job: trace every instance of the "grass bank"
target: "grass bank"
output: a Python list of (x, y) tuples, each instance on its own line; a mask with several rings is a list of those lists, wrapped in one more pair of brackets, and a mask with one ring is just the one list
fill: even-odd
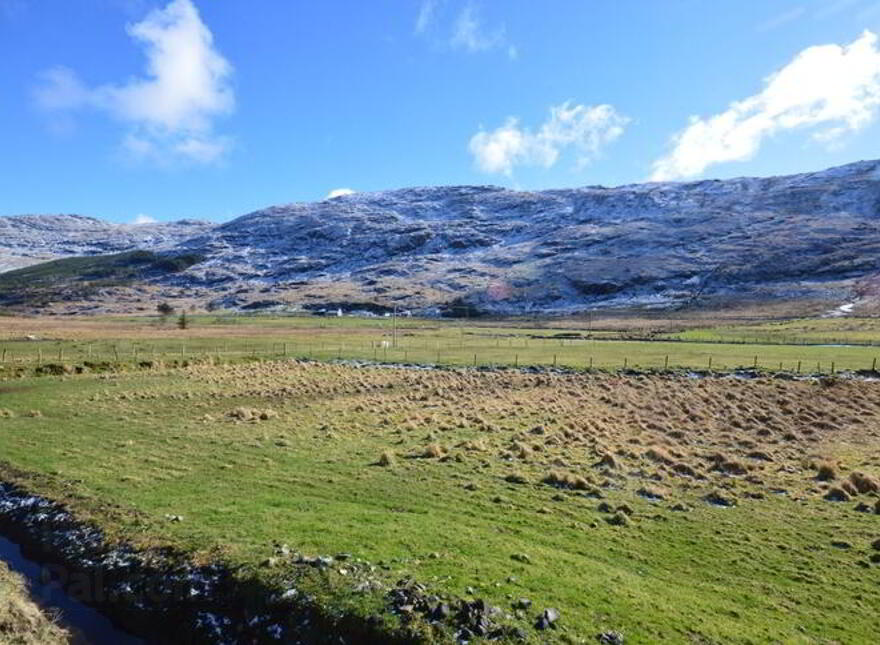
[(66, 645), (69, 641), (68, 634), (54, 623), (52, 619), (33, 603), (29, 597), (25, 581), (11, 570), (0, 560), (0, 641), (6, 645)]

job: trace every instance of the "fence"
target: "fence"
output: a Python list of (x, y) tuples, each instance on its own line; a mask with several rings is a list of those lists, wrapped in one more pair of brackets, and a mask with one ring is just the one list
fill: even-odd
[(397, 340), (329, 337), (316, 337), (266, 340), (259, 338), (220, 340), (213, 338), (193, 338), (182, 341), (163, 340), (74, 342), (68, 341), (14, 341), (0, 346), (0, 370), (20, 366), (34, 367), (53, 364), (87, 365), (193, 361), (233, 362), (238, 360), (300, 358), (319, 360), (349, 359), (389, 363), (433, 364), (448, 366), (554, 366), (560, 368), (609, 370), (630, 369), (678, 369), (720, 371), (737, 369), (777, 370), (798, 373), (832, 373), (843, 370), (876, 370), (878, 351), (871, 346), (830, 347), (815, 345), (756, 345), (662, 341), (642, 341), (528, 338), (493, 339), (404, 337)]

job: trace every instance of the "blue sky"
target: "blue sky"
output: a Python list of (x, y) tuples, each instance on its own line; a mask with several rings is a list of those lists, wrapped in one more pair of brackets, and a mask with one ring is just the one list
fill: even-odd
[(563, 1), (373, 0), (366, 2), (275, 0), (0, 0), (0, 214), (78, 212), (124, 222), (194, 217), (223, 220), (275, 203), (317, 200), (340, 188), (369, 191), (417, 185), (492, 184), (527, 189), (798, 172), (879, 156), (880, 66), (880, 0), (693, 0)]

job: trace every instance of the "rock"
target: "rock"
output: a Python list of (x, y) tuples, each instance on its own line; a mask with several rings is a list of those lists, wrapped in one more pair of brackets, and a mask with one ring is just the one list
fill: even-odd
[(512, 605), (514, 609), (518, 609), (525, 610), (530, 608), (532, 604), (531, 600), (527, 598), (520, 598), (515, 601)]
[(432, 620), (439, 621), (443, 621), (447, 619), (452, 613), (450, 606), (446, 603), (439, 603), (434, 609), (431, 614)]
[(622, 633), (614, 631), (607, 632), (603, 632), (597, 635), (596, 638), (598, 642), (604, 645), (623, 645), (625, 641)]
[(873, 509), (870, 505), (862, 502), (858, 504), (854, 507), (855, 512), (867, 513), (871, 513)]
[(539, 630), (544, 630), (555, 627), (560, 617), (559, 613), (556, 609), (548, 608), (541, 613), (536, 620), (535, 628)]
[(672, 512), (673, 511), (682, 512), (689, 512), (691, 509), (686, 505), (682, 503), (678, 503), (671, 507)]
[(602, 513), (610, 513), (614, 512), (613, 506), (606, 502), (602, 502), (598, 505), (597, 510)]
[(516, 553), (511, 555), (511, 559), (519, 562), (526, 563), (530, 563), (531, 561), (530, 557), (524, 553)]

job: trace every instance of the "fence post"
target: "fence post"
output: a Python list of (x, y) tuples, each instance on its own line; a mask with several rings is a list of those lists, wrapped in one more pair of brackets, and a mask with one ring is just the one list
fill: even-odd
[[(515, 368), (518, 368), (518, 354), (515, 354), (515, 358), (514, 365)], [(5, 356), (5, 349), (4, 351), (4, 358)]]
[(477, 356), (475, 352), (473, 359), (473, 365), (476, 366), (477, 364)]
[(589, 367), (592, 371), (593, 365), (593, 359), (592, 355), (589, 359)]
[(711, 372), (712, 366), (712, 357), (710, 356), (708, 360), (708, 370), (710, 370)]
[(555, 353), (553, 356), (553, 367), (556, 367), (557, 365), (557, 356)]
[(624, 359), (623, 368), (626, 369), (627, 369), (628, 363), (628, 359), (626, 356)]
[(801, 370), (801, 361), (799, 360), (797, 364), (797, 373), (800, 374)]
[(41, 363), (42, 363), (42, 349), (40, 348), (38, 348), (38, 362)]
[(758, 356), (756, 355), (754, 356), (753, 369), (757, 369), (758, 360)]
[(835, 364), (833, 360), (831, 363), (831, 374), (834, 374), (835, 372)]
[[(876, 357), (875, 357), (872, 362), (872, 368), (871, 368), (873, 372), (876, 372), (876, 364), (877, 360)], [(5, 359), (5, 349), (4, 351), (4, 361)]]
[(669, 359), (668, 355), (666, 355), (664, 361), (664, 368), (665, 370), (668, 369), (668, 363)]
[(2, 350), (2, 362), (6, 363), (7, 352), (7, 348), (4, 347)]

